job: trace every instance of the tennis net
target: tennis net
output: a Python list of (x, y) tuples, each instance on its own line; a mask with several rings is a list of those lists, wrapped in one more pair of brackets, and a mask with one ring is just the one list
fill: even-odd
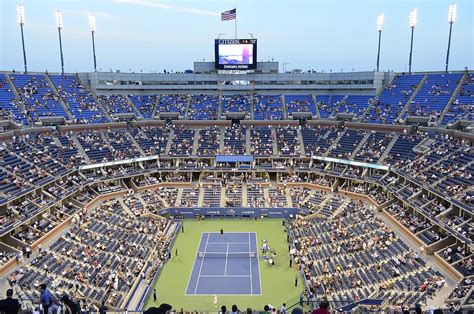
[(198, 252), (198, 257), (203, 258), (254, 258), (257, 256), (256, 252)]

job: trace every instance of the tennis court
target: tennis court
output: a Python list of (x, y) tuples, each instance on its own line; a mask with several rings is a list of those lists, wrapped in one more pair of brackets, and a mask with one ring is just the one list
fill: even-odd
[(204, 232), (201, 237), (186, 291), (186, 295), (261, 295), (260, 274), (259, 270), (257, 241), (255, 232), (235, 232), (225, 233), (222, 237), (220, 233)]

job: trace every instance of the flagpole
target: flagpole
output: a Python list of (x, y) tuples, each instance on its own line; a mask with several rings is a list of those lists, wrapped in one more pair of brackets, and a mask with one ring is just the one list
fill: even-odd
[[(237, 39), (237, 12), (234, 13), (236, 13), (235, 22), (235, 39)], [(235, 12), (236, 10), (236, 5), (235, 7)]]

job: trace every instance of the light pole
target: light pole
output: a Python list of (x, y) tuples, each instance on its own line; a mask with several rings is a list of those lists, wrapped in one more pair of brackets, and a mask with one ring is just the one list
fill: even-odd
[(414, 29), (417, 23), (417, 11), (418, 10), (414, 9), (410, 11), (409, 20), (409, 26), (411, 29), (411, 41), (410, 45), (409, 64), (409, 73), (411, 73), (412, 63), (412, 57), (413, 45), (414, 33)]
[(378, 40), (378, 44), (377, 63), (377, 67), (376, 68), (378, 73), (379, 69), (380, 56), (381, 40), (381, 36), (384, 20), (384, 15), (382, 14), (377, 16), (377, 22)]
[(58, 10), (56, 10), (56, 15), (55, 13), (56, 19), (56, 25), (58, 30), (59, 40), (60, 53), (61, 63), (61, 74), (64, 75), (64, 63), (62, 45), (62, 40), (61, 31), (63, 27), (63, 22), (62, 11)]
[(24, 36), (23, 27), (25, 23), (25, 13), (23, 5), (18, 5), (17, 8), (17, 20), (20, 26), (22, 43), (23, 54), (24, 64), (24, 72), (26, 75), (27, 71), (27, 64), (26, 51), (25, 47)]
[(448, 15), (448, 21), (450, 26), (449, 31), (448, 46), (447, 50), (446, 63), (445, 71), (447, 72), (448, 70), (449, 58), (451, 41), (452, 29), (454, 23), (456, 18), (456, 4), (452, 4), (449, 6)]
[(89, 14), (89, 24), (91, 32), (92, 38), (93, 57), (94, 66), (94, 70), (96, 73), (97, 69), (96, 57), (95, 46), (95, 40), (96, 22), (95, 15), (91, 14)]

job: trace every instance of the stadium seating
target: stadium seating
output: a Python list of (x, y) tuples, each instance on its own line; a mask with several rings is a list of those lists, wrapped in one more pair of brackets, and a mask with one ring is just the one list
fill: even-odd
[(452, 95), (462, 77), (462, 74), (428, 74), (426, 79), (405, 113), (404, 116), (429, 116), (435, 118), (437, 120), (440, 116)]
[[(326, 91), (332, 95), (304, 94), (304, 88), (299, 91), (277, 89), (248, 91), (240, 88), (233, 89), (177, 92), (152, 91), (150, 95), (136, 95), (129, 91), (92, 92), (81, 83), (78, 75), (24, 74), (0, 74), (0, 114), (3, 134), (0, 148), (0, 232), (6, 244), (19, 251), (46, 240), (49, 244), (23, 264), (18, 283), (25, 298), (38, 298), (37, 285), (41, 280), (65, 292), (80, 281), (78, 291), (87, 299), (118, 308), (126, 303), (135, 283), (140, 282), (152, 250), (158, 263), (168, 259), (170, 242), (177, 224), (170, 209), (190, 207), (196, 208), (245, 207), (263, 209), (274, 207), (296, 208), (302, 217), (285, 222), (294, 249), (293, 259), (301, 261), (304, 283), (312, 292), (312, 300), (328, 297), (333, 310), (347, 305), (347, 301), (382, 297), (394, 311), (402, 304), (423, 303), (445, 287), (445, 276), (426, 263), (424, 257), (412, 249), (417, 245), (458, 279), (455, 285), (449, 280), (446, 302), (461, 306), (473, 304), (472, 281), (474, 275), (471, 245), (474, 238), (472, 211), (474, 204), (474, 154), (469, 125), (473, 122), (472, 99), (474, 95), (472, 73), (395, 74), (391, 82), (384, 85), (378, 96), (351, 94), (345, 91)], [(248, 155), (246, 162), (217, 163), (216, 155)], [(0, 268), (19, 255), (8, 252), (0, 252)], [(310, 112), (313, 118), (291, 121), (297, 112)], [(41, 125), (52, 118), (64, 118), (54, 127)], [(149, 265), (154, 269), (145, 276), (150, 282), (159, 265)], [(58, 237), (51, 235), (63, 226), (66, 231)], [(413, 116), (430, 118), (429, 128), (424, 119), (418, 120)], [(91, 204), (98, 205), (93, 211), (84, 211)]]
[(273, 155), (273, 147), (272, 132), (271, 128), (267, 127), (254, 127), (250, 129), (250, 140), (251, 154), (259, 156), (269, 156)]
[(283, 119), (284, 115), (283, 106), (282, 102), (281, 95), (255, 95), (253, 100), (254, 104), (254, 110), (253, 115), (255, 120), (279, 120)]
[(466, 120), (470, 121), (474, 120), (474, 83), (473, 74), (468, 74), (462, 86), (459, 94), (444, 117), (442, 124), (445, 125), (455, 122), (458, 120)]
[(321, 118), (324, 119), (330, 118), (330, 117), (335, 115), (336, 109), (339, 105), (340, 101), (341, 103), (345, 97), (346, 96), (340, 95), (317, 95), (316, 98), (318, 108), (320, 115)]
[(319, 110), (322, 118), (334, 118), (337, 114), (346, 113), (351, 113), (358, 117), (362, 119), (369, 105), (369, 100), (374, 96), (352, 95), (345, 96), (337, 95), (327, 96), (321, 95), (316, 98), (318, 102), (319, 106)]
[(363, 138), (365, 134), (354, 130), (346, 130), (345, 132), (337, 143), (335, 148), (330, 151), (330, 156), (344, 159), (350, 159), (352, 153), (356, 148)]
[(19, 103), (15, 102), (15, 95), (5, 77), (2, 73), (0, 76), (0, 94), (1, 114), (2, 120), (6, 119), (6, 120), (10, 119), (15, 122), (19, 123), (23, 125), (28, 125), (30, 122), (27, 116), (26, 111), (23, 106)]
[(220, 128), (209, 128), (207, 129), (203, 129), (199, 131), (199, 142), (198, 144), (197, 155), (204, 156), (213, 156), (217, 155), (220, 149)]
[(217, 95), (206, 95), (191, 95), (189, 107), (187, 117), (190, 120), (216, 120), (218, 117), (218, 113), (219, 101)]
[(285, 98), (287, 115), (290, 116), (295, 112), (309, 112), (316, 117), (317, 113), (315, 104), (311, 95), (286, 95)]
[(385, 123), (390, 124), (396, 122), (396, 121), (403, 109), (415, 90), (421, 82), (424, 76), (420, 74), (400, 74), (395, 77), (392, 82), (386, 85), (378, 99), (378, 101), (375, 105), (371, 107), (368, 120), (375, 123)]
[(98, 102), (104, 107), (111, 117), (117, 119), (117, 114), (134, 114), (136, 113), (135, 109), (126, 96), (118, 95), (102, 95), (98, 97)]
[(288, 126), (286, 127), (280, 127), (276, 129), (276, 136), (278, 151), (281, 156), (300, 156), (300, 145), (297, 134), (297, 129)]
[[(379, 291), (403, 292), (416, 297), (417, 302), (424, 300), (438, 290), (444, 285), (444, 276), (427, 266), (420, 256), (409, 249), (380, 219), (376, 218), (368, 208), (361, 208), (352, 202), (345, 207), (331, 219), (298, 220), (292, 221), (288, 229), (296, 247), (293, 257), (297, 262), (300, 258), (304, 261), (303, 272), (311, 290), (317, 298), (323, 295), (332, 301), (339, 302), (346, 300), (361, 300), (375, 294), (374, 284), (378, 286)], [(390, 305), (397, 305), (395, 301), (389, 299)], [(421, 285), (427, 285), (428, 289), (420, 289)], [(337, 308), (337, 302), (332, 304)]]
[(75, 119), (76, 123), (104, 123), (110, 120), (105, 113), (102, 107), (95, 100), (89, 90), (82, 85), (76, 76), (72, 75), (50, 75), (49, 77), (55, 86), (64, 103)]
[(179, 95), (161, 95), (160, 99), (156, 107), (156, 113), (163, 113), (174, 112), (180, 114), (178, 115), (184, 118), (187, 106), (188, 95), (183, 94)]
[(11, 74), (10, 77), (19, 95), (17, 102), (23, 106), (33, 121), (39, 121), (39, 117), (63, 117), (68, 120), (68, 115), (60, 101), (60, 97), (57, 96), (49, 82), (47, 81), (46, 76), (41, 74), (37, 75), (23, 74)]
[(231, 126), (233, 127), (226, 127), (223, 134), (224, 138), (224, 145), (222, 153), (230, 155), (240, 155), (245, 154), (246, 150), (245, 142), (246, 142), (246, 127)]
[(377, 163), (388, 146), (393, 138), (391, 134), (372, 131), (369, 136), (367, 140), (364, 144), (356, 153), (353, 160), (375, 163)]
[(156, 103), (157, 103), (159, 96), (155, 95), (147, 95), (143, 96), (137, 95), (129, 95), (128, 97), (140, 114), (144, 119), (149, 119), (153, 118), (153, 115)]
[(195, 131), (191, 129), (179, 128), (174, 129), (174, 136), (169, 154), (172, 156), (187, 156), (191, 155), (193, 147)]
[(243, 95), (238, 94), (234, 95), (224, 95), (221, 97), (222, 107), (222, 113), (224, 114), (229, 112), (231, 113), (236, 112), (240, 112), (245, 113), (247, 117), (250, 117), (251, 111), (250, 112), (251, 104), (251, 99), (250, 95), (242, 94)]

